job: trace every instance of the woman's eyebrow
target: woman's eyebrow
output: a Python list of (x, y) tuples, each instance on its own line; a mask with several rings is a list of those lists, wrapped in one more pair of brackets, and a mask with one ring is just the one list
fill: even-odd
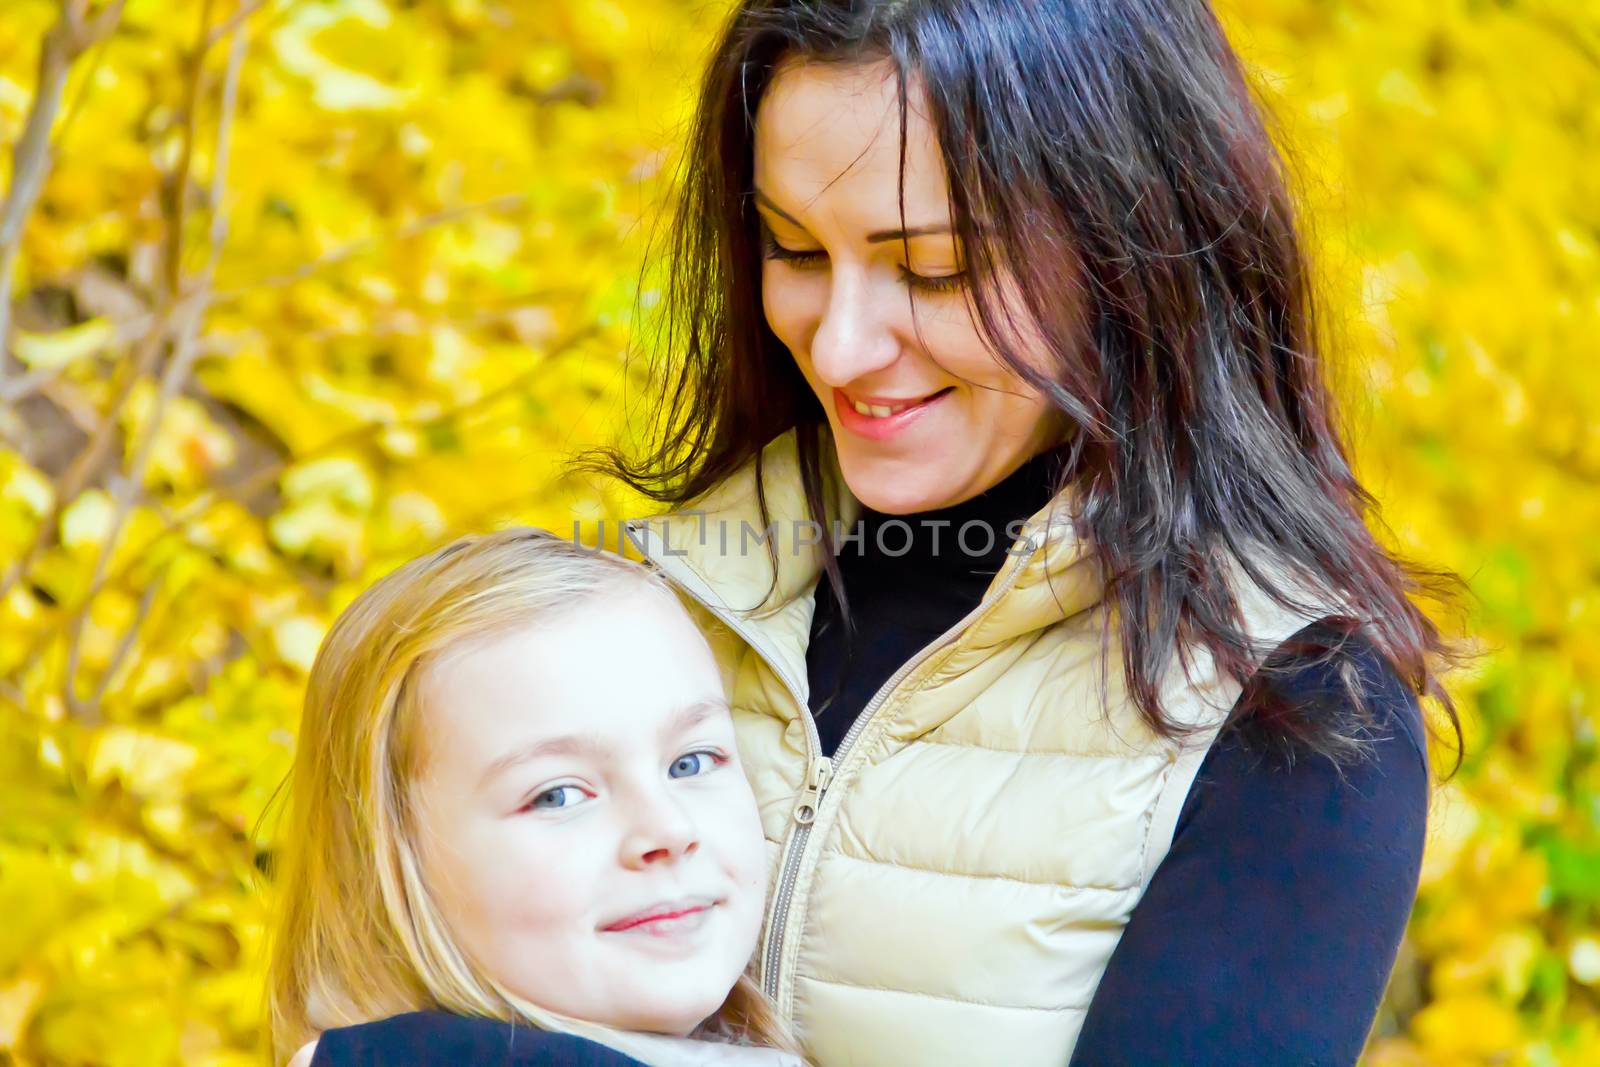
[(902, 230), (875, 231), (867, 235), (866, 239), (867, 243), (877, 243), (907, 239), (929, 235), (948, 234), (952, 231), (948, 224), (937, 224), (912, 227)]
[(801, 229), (805, 229), (804, 225), (780, 207), (758, 188), (754, 188), (753, 193), (754, 200), (760, 205), (779, 217)]
[[(903, 229), (873, 231), (866, 236), (867, 243), (878, 243), (908, 239), (920, 236), (947, 234), (952, 231), (948, 222), (911, 227)], [(804, 225), (777, 205), (758, 188), (753, 191), (754, 198), (758, 204), (798, 228), (805, 230)]]

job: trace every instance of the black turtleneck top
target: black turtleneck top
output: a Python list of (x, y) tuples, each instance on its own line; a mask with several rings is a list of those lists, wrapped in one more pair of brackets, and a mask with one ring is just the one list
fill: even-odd
[(824, 755), (832, 756), (856, 715), (895, 670), (944, 633), (978, 605), (1027, 520), (1049, 502), (1059, 459), (1049, 450), (1030, 459), (994, 487), (963, 503), (906, 516), (887, 515), (865, 508), (851, 539), (841, 546), (836, 557), (857, 629), (853, 649), (849, 646), (832, 586), (825, 577), (818, 585), (807, 659), (811, 709), (818, 725)]
[[(1429, 792), (1420, 710), (1414, 697), (1377, 650), (1358, 637), (1346, 642), (1337, 657), (1298, 660), (1286, 649), (1337, 646), (1337, 631), (1317, 623), (1297, 633), (1272, 659), (1289, 670), (1252, 679), (1239, 700), (1269, 695), (1319, 715), (1350, 716), (1338, 671), (1347, 665), (1362, 673), (1376, 740), (1372, 760), (1341, 770), (1323, 756), (1281, 761), (1244, 719), (1221, 732), (1202, 763), (1180, 815), (1171, 848), (1133, 912), (1089, 1009), (1070, 1064), (1354, 1064), (1360, 1056), (1397, 953), (1418, 885)], [(825, 755), (833, 755), (859, 713), (897, 669), (977, 607), (1024, 522), (1050, 501), (1057, 455), (1049, 451), (1034, 457), (988, 491), (955, 506), (898, 517), (867, 510), (836, 558), (857, 630), (853, 648), (845, 639), (837, 599), (825, 577), (818, 585), (807, 661), (813, 711)]]

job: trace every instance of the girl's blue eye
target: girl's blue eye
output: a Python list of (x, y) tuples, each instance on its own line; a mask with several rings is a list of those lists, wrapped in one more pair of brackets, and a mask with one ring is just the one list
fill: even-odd
[(564, 808), (574, 806), (586, 798), (586, 794), (578, 786), (565, 785), (555, 787), (537, 795), (526, 805), (531, 810)]
[(674, 761), (669, 769), (669, 777), (684, 778), (705, 774), (719, 766), (723, 761), (714, 753), (707, 751), (688, 753)]

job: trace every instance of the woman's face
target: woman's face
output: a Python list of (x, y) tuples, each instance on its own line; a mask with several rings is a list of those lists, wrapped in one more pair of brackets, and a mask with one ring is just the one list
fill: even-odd
[(544, 1009), (618, 1028), (685, 1035), (718, 1009), (750, 960), (758, 936), (766, 884), (765, 846), (753, 794), (740, 768), (720, 674), (704, 639), (671, 594), (639, 584), (577, 606), (554, 621), (458, 646), (426, 669), (422, 679), (424, 758), (414, 792), (424, 876), (461, 947), (501, 984)]
[(963, 256), (951, 232), (947, 176), (919, 90), (908, 107), (904, 169), (905, 241), (901, 241), (899, 115), (893, 68), (886, 62), (864, 65), (823, 65), (783, 63), (758, 108), (754, 146), (755, 201), (764, 229), (763, 299), (766, 319), (789, 350), (827, 413), (848, 487), (866, 506), (886, 514), (905, 514), (957, 504), (989, 488), (1061, 436), (1063, 424), (1043, 396), (1005, 367), (982, 337), (963, 275)]

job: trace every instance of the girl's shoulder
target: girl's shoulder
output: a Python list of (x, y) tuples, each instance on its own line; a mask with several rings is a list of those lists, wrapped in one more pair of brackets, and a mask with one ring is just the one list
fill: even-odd
[(324, 1032), (318, 1042), (310, 1067), (429, 1067), (442, 1063), (479, 1065), (493, 1067), (640, 1067), (641, 1062), (606, 1046), (578, 1036), (541, 1030), (525, 1025), (480, 1018), (470, 1018), (438, 1011), (420, 1011)]

